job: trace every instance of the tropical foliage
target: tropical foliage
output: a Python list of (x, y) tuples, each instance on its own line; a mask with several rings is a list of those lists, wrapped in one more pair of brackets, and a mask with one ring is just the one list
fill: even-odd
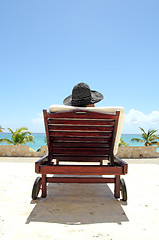
[(121, 137), (120, 139), (119, 146), (128, 146), (129, 144), (124, 142), (124, 141)]
[(158, 145), (159, 145), (159, 142), (157, 141), (159, 138), (157, 134), (156, 135), (157, 131), (158, 130), (151, 130), (149, 129), (147, 134), (144, 129), (140, 127), (140, 129), (142, 132), (141, 136), (142, 138), (143, 139), (136, 138), (132, 138), (131, 141), (141, 142), (144, 143), (145, 146)]
[(34, 139), (34, 135), (33, 137), (31, 133), (27, 128), (24, 127), (22, 127), (20, 128), (15, 131), (14, 131), (10, 128), (7, 129), (11, 132), (12, 136), (11, 137), (11, 140), (10, 140), (6, 138), (4, 138), (0, 139), (0, 143), (1, 142), (9, 144), (17, 145), (21, 144), (25, 144), (29, 142), (33, 142), (35, 143), (33, 139)]
[(0, 125), (0, 132), (3, 132), (4, 128), (3, 129)]

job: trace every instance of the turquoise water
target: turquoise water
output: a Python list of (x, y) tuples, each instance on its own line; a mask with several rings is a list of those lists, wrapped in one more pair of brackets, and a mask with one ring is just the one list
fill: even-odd
[[(29, 147), (31, 147), (33, 150), (38, 151), (36, 150), (42, 146), (45, 146), (46, 145), (45, 138), (46, 140), (46, 136), (45, 133), (33, 133), (34, 139), (35, 143), (28, 143)], [(122, 134), (122, 136), (121, 136), (124, 141), (125, 142), (129, 144), (129, 146), (144, 146), (144, 144), (143, 143), (131, 142), (131, 139), (137, 137), (135, 138), (139, 138), (142, 136), (139, 134)], [(6, 138), (10, 139), (11, 138), (11, 134), (9, 133), (0, 133), (0, 138)], [(0, 143), (0, 145), (7, 145), (4, 143)]]

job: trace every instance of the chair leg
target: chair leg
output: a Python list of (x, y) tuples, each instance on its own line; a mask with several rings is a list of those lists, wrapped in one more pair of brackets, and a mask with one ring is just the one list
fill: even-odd
[(42, 198), (46, 198), (47, 194), (47, 190), (46, 181), (46, 174), (42, 174)]
[(120, 175), (116, 175), (115, 178), (115, 183), (114, 194), (115, 198), (120, 198)]

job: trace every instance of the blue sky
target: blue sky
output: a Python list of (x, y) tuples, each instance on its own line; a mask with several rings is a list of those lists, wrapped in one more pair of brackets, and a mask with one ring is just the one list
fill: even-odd
[(6, 0), (0, 2), (0, 82), (1, 90), (0, 94), (1, 98), (0, 109), (0, 125), (6, 129), (10, 127), (14, 130), (19, 127), (24, 126), (28, 127), (32, 132), (44, 132), (43, 122), (41, 113), (43, 108), (48, 109), (51, 104), (63, 104), (63, 99), (70, 94), (74, 85), (80, 82), (87, 82), (93, 90), (97, 90), (104, 95), (104, 99), (95, 106), (124, 106), (126, 115), (123, 133), (140, 133), (139, 126), (144, 127), (146, 130), (150, 128), (159, 130), (159, 105), (158, 101), (159, 83), (159, 1), (155, 0), (146, 0), (142, 1), (138, 0), (97, 0), (48, 0), (44, 1), (38, 0), (29, 0), (25, 1), (17, 0)]

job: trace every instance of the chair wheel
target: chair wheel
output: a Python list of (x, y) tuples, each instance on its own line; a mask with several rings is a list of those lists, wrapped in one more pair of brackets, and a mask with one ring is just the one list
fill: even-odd
[(121, 178), (120, 181), (120, 190), (122, 198), (121, 200), (125, 202), (127, 201), (127, 192), (126, 185), (124, 179)]
[(37, 177), (34, 183), (32, 191), (32, 199), (35, 200), (37, 198), (41, 188), (42, 184), (42, 178), (41, 177)]

